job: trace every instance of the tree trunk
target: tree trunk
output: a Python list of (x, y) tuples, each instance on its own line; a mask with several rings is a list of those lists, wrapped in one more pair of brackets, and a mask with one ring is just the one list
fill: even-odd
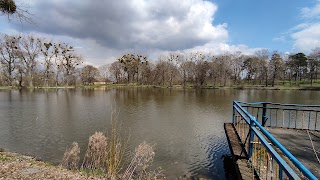
[(272, 80), (272, 87), (274, 87), (275, 77), (276, 79), (276, 74), (274, 74)]
[(267, 88), (268, 84), (268, 75), (269, 74), (265, 73), (265, 85)]
[(184, 69), (183, 71), (183, 75), (184, 73), (183, 78), (183, 87), (186, 88), (186, 73)]
[(164, 69), (162, 75), (162, 81), (164, 87), (165, 79), (165, 74)]
[(31, 88), (35, 87), (33, 85), (33, 77), (34, 76), (30, 75), (29, 86)]

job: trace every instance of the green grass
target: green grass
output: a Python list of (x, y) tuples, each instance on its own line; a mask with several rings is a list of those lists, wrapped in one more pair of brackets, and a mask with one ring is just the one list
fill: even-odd
[[(30, 88), (29, 87), (24, 89), (65, 89), (70, 88), (74, 88), (76, 87), (68, 86), (69, 87), (63, 86), (56, 86), (58, 87), (54, 86), (46, 87), (38, 86), (40, 87), (36, 87)], [(0, 90), (17, 90), (20, 89), (16, 86), (0, 86)]]
[(18, 87), (12, 86), (0, 86), (0, 90), (9, 90), (18, 89)]
[(0, 161), (9, 161), (13, 160), (13, 158), (4, 154), (0, 154)]
[(99, 88), (104, 87), (106, 86), (98, 85), (82, 85), (78, 87), (86, 89)]
[[(320, 90), (320, 80), (315, 80), (311, 86), (310, 80), (293, 81), (283, 80), (280, 81), (276, 81), (274, 88), (270, 85), (269, 84), (266, 88), (264, 85), (258, 84), (260, 85), (247, 84), (243, 81), (240, 85), (220, 86), (218, 82), (215, 87), (212, 82), (210, 82), (205, 86), (199, 88), (204, 89), (261, 89), (266, 90), (264, 89), (271, 90)], [(110, 88), (162, 88), (185, 89), (193, 89), (195, 88), (194, 84), (190, 83), (187, 83), (185, 88), (183, 85), (179, 84), (172, 85), (172, 87), (169, 87), (169, 85), (144, 85), (136, 83), (124, 84), (126, 83), (120, 83), (118, 84), (110, 84), (88, 85), (82, 85), (75, 87), (58, 86), (42, 87), (36, 87), (33, 89), (61, 89), (76, 88), (87, 89)], [(19, 87), (11, 86), (0, 86), (0, 90), (17, 90), (18, 88)]]

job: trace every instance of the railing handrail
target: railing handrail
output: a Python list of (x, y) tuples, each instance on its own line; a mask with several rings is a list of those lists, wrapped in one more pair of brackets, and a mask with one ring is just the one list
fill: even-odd
[(295, 111), (293, 110), (299, 111), (303, 111), (308, 112), (306, 111), (311, 112), (320, 112), (320, 108), (319, 110), (307, 109), (296, 109), (290, 108), (274, 107), (270, 106), (272, 107), (263, 107), (255, 106), (251, 106), (248, 104), (245, 105), (241, 107), (251, 107), (260, 109), (264, 108), (267, 109), (278, 110), (276, 109), (281, 110), (290, 110)]
[[(310, 179), (317, 179), (313, 174), (290, 153), (287, 149), (283, 147), (281, 143), (274, 138), (250, 113), (242, 107), (239, 103), (248, 104), (262, 104), (262, 102), (250, 103), (242, 102), (238, 101), (234, 101), (234, 103), (242, 112), (246, 114), (246, 116), (250, 119), (250, 123), (253, 122), (259, 129), (275, 146), (279, 148), (282, 153), (289, 158), (289, 159), (305, 176)], [(250, 128), (251, 128), (250, 124), (248, 124)], [(280, 163), (282, 167), (284, 165)], [(246, 122), (247, 123), (248, 123), (247, 119)], [(280, 158), (282, 159), (281, 156)]]
[(281, 165), (283, 169), (286, 173), (291, 175), (293, 179), (300, 179), (299, 177), (283, 158), (281, 158), (281, 157), (275, 150), (259, 132), (257, 129), (258, 128), (253, 127), (252, 129), (254, 133), (255, 133), (262, 143), (270, 153), (275, 160)]
[(312, 105), (296, 104), (284, 104), (280, 103), (266, 102), (249, 102), (237, 101), (238, 103), (250, 105), (258, 105), (267, 104), (281, 106), (288, 106), (303, 107), (316, 107), (320, 108), (320, 105)]
[[(261, 134), (255, 127), (251, 127), (251, 125), (250, 127), (257, 136), (262, 143), (270, 153), (275, 160), (277, 161), (284, 171), (292, 177), (292, 179), (300, 179), (299, 177), (294, 171), (281, 157), (272, 147)], [(234, 106), (234, 107), (244, 119), (247, 124), (250, 125), (250, 120), (251, 118), (252, 120), (250, 113), (248, 113), (238, 104), (236, 104), (237, 107)], [(244, 117), (242, 113), (243, 113), (248, 117)], [(241, 111), (243, 112), (239, 112), (239, 108)]]

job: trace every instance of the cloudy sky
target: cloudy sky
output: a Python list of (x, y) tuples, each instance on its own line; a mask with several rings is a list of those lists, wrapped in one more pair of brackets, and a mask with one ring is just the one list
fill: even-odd
[(113, 61), (122, 54), (131, 52), (144, 54), (155, 60), (159, 54), (172, 51), (210, 51), (218, 54), (227, 51), (241, 51), (245, 53), (251, 53), (260, 48), (266, 48), (271, 51), (276, 50), (283, 52), (300, 52), (309, 53), (312, 48), (320, 47), (320, 0), (301, 1), (283, 0), (279, 1), (275, 0), (258, 1), (254, 0), (245, 0), (241, 1), (223, 0), (208, 1), (196, 0), (94, 0), (16, 0), (17, 4), (29, 4), (29, 11), (35, 15), (35, 19), (38, 23), (38, 27), (27, 23), (21, 24), (13, 21), (9, 22), (4, 16), (0, 16), (0, 32), (8, 34), (29, 33), (45, 37), (49, 40), (67, 42), (77, 47), (78, 51), (83, 55), (88, 63), (95, 65), (102, 65)]

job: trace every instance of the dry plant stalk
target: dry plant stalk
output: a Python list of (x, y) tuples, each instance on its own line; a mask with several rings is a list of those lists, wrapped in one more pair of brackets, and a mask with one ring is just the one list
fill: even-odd
[[(134, 156), (129, 165), (125, 171), (124, 174), (120, 175), (120, 171), (122, 170), (123, 162), (122, 162), (127, 149), (126, 150), (126, 145), (128, 142), (130, 136), (128, 136), (128, 140), (124, 141), (120, 133), (121, 129), (121, 123), (118, 122), (118, 114), (119, 114), (116, 110), (112, 110), (111, 117), (111, 129), (108, 134), (108, 138), (101, 132), (96, 132), (89, 138), (88, 147), (83, 161), (81, 167), (84, 170), (92, 170), (92, 172), (101, 172), (105, 173), (105, 177), (109, 179), (164, 179), (165, 176), (163, 174), (161, 168), (157, 170), (151, 171), (147, 169), (153, 161), (155, 154), (154, 150), (153, 145), (150, 145), (145, 142), (141, 143), (135, 150)], [(70, 169), (77, 169), (78, 166), (80, 149), (77, 143), (75, 141), (70, 149), (68, 147), (64, 154), (64, 158), (62, 163), (62, 167)]]
[(95, 170), (99, 170), (104, 171), (106, 167), (107, 149), (107, 139), (105, 135), (101, 132), (95, 132), (95, 134), (91, 136), (90, 136), (87, 150), (82, 164), (82, 168), (86, 169)]
[(164, 172), (161, 168), (160, 166), (159, 168), (155, 170), (151, 170), (147, 171), (146, 170), (141, 173), (140, 174), (136, 179), (141, 180), (159, 180), (166, 179)]
[(134, 157), (123, 175), (122, 179), (132, 179), (133, 174), (136, 173), (140, 172), (138, 177), (139, 179), (143, 176), (150, 175), (146, 170), (149, 166), (151, 162), (152, 162), (155, 155), (153, 147), (145, 142), (143, 142), (136, 148)]
[(121, 137), (120, 133), (121, 129), (121, 124), (118, 123), (118, 114), (119, 114), (116, 110), (112, 110), (111, 117), (111, 130), (109, 134), (109, 140), (107, 148), (107, 174), (112, 178), (117, 178), (118, 175), (121, 169), (121, 165), (124, 155), (126, 148), (126, 144)]
[(31, 24), (36, 25), (37, 25), (37, 23), (33, 18), (34, 15), (29, 12), (29, 6), (24, 4), (21, 4), (17, 5), (15, 1), (16, 0), (0, 0), (0, 15), (4, 14), (5, 15), (6, 15), (9, 21), (10, 21), (15, 18), (15, 19), (19, 20), (22, 25), (23, 20)]
[(68, 169), (77, 169), (78, 167), (80, 150), (80, 147), (79, 147), (77, 142), (73, 142), (71, 147), (66, 149), (63, 160), (61, 166)]

